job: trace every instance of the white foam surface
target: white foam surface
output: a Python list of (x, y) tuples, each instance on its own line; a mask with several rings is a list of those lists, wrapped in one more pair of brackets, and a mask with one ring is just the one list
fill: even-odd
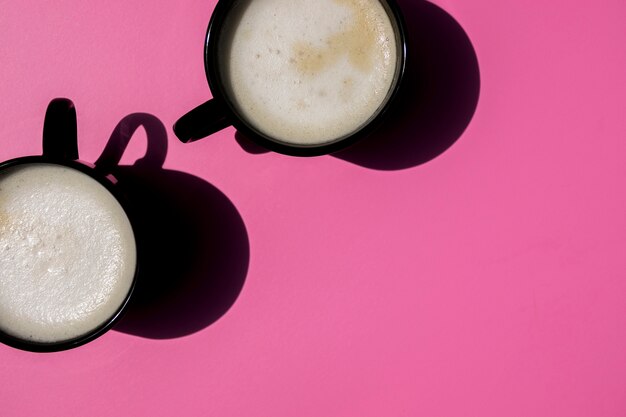
[(228, 90), (236, 106), (250, 124), (262, 132), (281, 141), (298, 144), (319, 144), (332, 141), (357, 130), (380, 108), (393, 84), (396, 73), (397, 60), (395, 32), (389, 17), (378, 0), (241, 0), (234, 15), (227, 20), (226, 30), (221, 42), (220, 59)]
[(77, 170), (50, 164), (29, 164), (11, 168), (0, 173), (0, 329), (21, 338), (41, 342), (53, 342), (67, 340), (85, 334), (111, 317), (123, 302), (131, 286), (136, 266), (136, 249), (134, 236), (128, 218), (119, 203), (101, 184)]

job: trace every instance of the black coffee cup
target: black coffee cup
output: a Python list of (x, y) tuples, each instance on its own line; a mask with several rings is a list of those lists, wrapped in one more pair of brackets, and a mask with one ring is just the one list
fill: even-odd
[(118, 188), (114, 177), (99, 171), (90, 164), (78, 160), (76, 113), (73, 103), (67, 99), (55, 99), (49, 104), (45, 117), (43, 137), (43, 154), (36, 156), (28, 156), (10, 160), (0, 163), (0, 174), (11, 168), (34, 164), (54, 165), (69, 168), (77, 171), (88, 176), (104, 187), (115, 199), (120, 204), (128, 219), (134, 235), (136, 260), (134, 275), (129, 289), (122, 302), (112, 315), (95, 327), (81, 335), (70, 339), (48, 342), (42, 342), (18, 337), (0, 329), (0, 342), (19, 349), (36, 352), (50, 352), (66, 350), (80, 346), (97, 338), (109, 330), (119, 320), (126, 308), (133, 292), (137, 278), (139, 259), (139, 254), (137, 246), (138, 236), (131, 209)]
[(204, 59), (206, 76), (214, 98), (199, 106), (180, 118), (174, 125), (174, 132), (182, 142), (187, 143), (203, 138), (231, 125), (249, 139), (270, 150), (284, 154), (296, 156), (315, 156), (332, 153), (345, 148), (371, 133), (391, 110), (396, 96), (401, 87), (405, 68), (407, 48), (404, 21), (395, 0), (379, 0), (392, 23), (396, 42), (396, 66), (392, 85), (382, 103), (370, 117), (354, 131), (321, 144), (297, 144), (274, 138), (255, 127), (241, 114), (225, 87), (224, 75), (220, 73), (219, 50), (220, 44), (225, 36), (225, 23), (239, 0), (219, 0), (210, 20), (205, 38)]

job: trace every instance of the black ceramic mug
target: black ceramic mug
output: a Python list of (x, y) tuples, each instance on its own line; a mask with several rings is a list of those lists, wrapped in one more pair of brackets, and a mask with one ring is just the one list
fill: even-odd
[[(135, 285), (139, 261), (136, 230), (131, 210), (116, 184), (115, 178), (99, 171), (91, 165), (78, 160), (76, 113), (73, 103), (67, 99), (55, 99), (49, 105), (45, 116), (42, 155), (17, 158), (0, 163), (0, 239), (2, 243), (0, 263), (4, 262), (0, 286), (0, 342), (19, 349), (38, 352), (53, 352), (77, 347), (95, 339), (110, 329), (119, 319), (127, 306)], [(24, 209), (16, 209), (9, 201), (25, 201)], [(57, 212), (61, 214), (59, 222), (54, 217)], [(76, 281), (84, 277), (86, 282)], [(35, 215), (27, 214), (34, 209)]]
[[(352, 13), (345, 16), (331, 11), (328, 17), (331, 33), (323, 33), (316, 42), (300, 41), (296, 32), (292, 38), (284, 27), (292, 26), (289, 15), (290, 8), (309, 7), (313, 10), (293, 10), (293, 16), (304, 16), (299, 29), (310, 38), (316, 36), (316, 27), (308, 27), (308, 19), (321, 7), (311, 2), (299, 4), (286, 0), (282, 3), (253, 0), (219, 0), (212, 15), (205, 38), (204, 59), (206, 76), (214, 98), (194, 109), (179, 119), (174, 126), (175, 135), (184, 143), (203, 138), (231, 125), (249, 139), (270, 150), (294, 156), (313, 156), (331, 153), (347, 147), (371, 132), (391, 109), (402, 82), (406, 59), (406, 40), (404, 24), (399, 8), (393, 0), (344, 0), (336, 2)], [(333, 79), (329, 75), (342, 65), (348, 68), (344, 74)], [(270, 3), (278, 5), (275, 11), (258, 9)], [(379, 80), (371, 85), (360, 80), (368, 78)], [(371, 27), (365, 26), (369, 19), (377, 22)], [(264, 41), (265, 32), (276, 30), (267, 36), (269, 40)], [(373, 27), (388, 27), (374, 33)], [(364, 70), (371, 72), (361, 76)]]

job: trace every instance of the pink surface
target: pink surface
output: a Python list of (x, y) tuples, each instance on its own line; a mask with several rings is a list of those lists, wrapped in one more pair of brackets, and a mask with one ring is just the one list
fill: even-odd
[[(240, 148), (231, 127), (207, 140), (188, 145), (177, 143), (170, 128), (179, 115), (210, 97), (203, 71), (201, 43), (215, 1), (105, 2), (27, 0), (3, 3), (0, 12), (0, 160), (40, 152), (43, 115), (48, 101), (57, 95), (72, 98), (78, 109), (81, 157), (95, 162), (119, 121), (135, 111), (152, 114), (166, 126), (170, 144), (164, 168), (200, 178), (223, 192), (243, 221), (250, 251), (241, 255), (243, 289), (226, 313), (212, 324), (201, 323), (180, 335), (116, 330), (79, 349), (56, 354), (30, 354), (0, 345), (0, 413), (4, 416), (58, 415), (235, 416), (574, 416), (626, 416), (626, 116), (626, 26), (626, 4), (623, 0), (526, 2), (442, 0), (435, 3), (453, 17), (471, 41), (480, 65), (480, 99), (471, 123), (446, 152), (421, 165), (409, 158), (416, 147), (405, 149), (406, 167), (358, 163), (352, 157), (300, 159), (269, 153), (253, 155)], [(128, 165), (144, 153), (146, 134), (139, 128), (121, 163)], [(406, 10), (421, 10), (417, 2), (403, 1)]]

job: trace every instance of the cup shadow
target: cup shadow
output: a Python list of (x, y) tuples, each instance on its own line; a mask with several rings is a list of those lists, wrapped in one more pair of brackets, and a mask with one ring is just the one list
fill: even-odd
[[(132, 207), (138, 230), (140, 264), (137, 285), (127, 312), (114, 329), (121, 332), (154, 339), (167, 339), (181, 337), (202, 330), (222, 317), (236, 301), (243, 287), (247, 273), (250, 253), (248, 236), (244, 222), (232, 202), (219, 190), (202, 179), (183, 172), (162, 168), (167, 152), (167, 132), (162, 122), (154, 116), (146, 113), (136, 113), (127, 116), (118, 123), (96, 165), (97, 169), (114, 175)], [(148, 146), (146, 155), (131, 166), (119, 166), (119, 160), (133, 134), (139, 127), (143, 127), (147, 134)]]
[(406, 22), (408, 47), (405, 78), (394, 109), (373, 133), (349, 148), (334, 154), (337, 158), (368, 168), (379, 170), (399, 170), (421, 165), (439, 156), (447, 150), (460, 138), (472, 119), (478, 103), (480, 88), (480, 76), (478, 60), (470, 39), (456, 20), (441, 8), (425, 0), (397, 0)]

